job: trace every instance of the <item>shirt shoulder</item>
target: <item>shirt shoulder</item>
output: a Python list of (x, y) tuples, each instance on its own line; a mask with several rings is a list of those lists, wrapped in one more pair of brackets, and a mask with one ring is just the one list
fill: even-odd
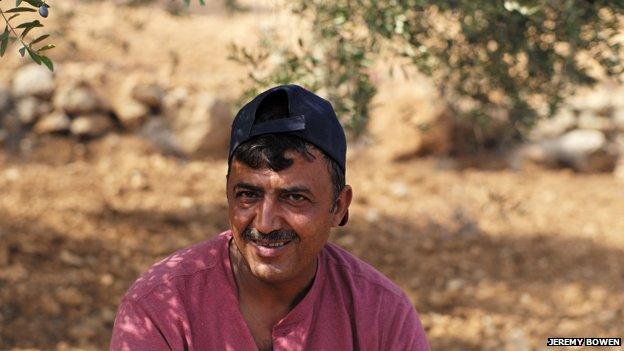
[(358, 258), (342, 248), (334, 244), (328, 243), (324, 249), (324, 255), (326, 256), (328, 265), (328, 273), (340, 275), (346, 282), (354, 285), (355, 291), (358, 295), (369, 293), (373, 295), (377, 295), (381, 292), (388, 298), (394, 298), (403, 303), (410, 303), (407, 297), (400, 287), (369, 264)]
[(180, 250), (172, 254), (151, 266), (146, 273), (136, 280), (124, 296), (124, 299), (138, 300), (147, 295), (156, 288), (168, 285), (172, 285), (174, 280), (179, 277), (187, 277), (216, 267), (222, 250), (227, 246), (225, 242), (229, 239), (228, 232), (224, 232), (211, 239), (189, 247)]

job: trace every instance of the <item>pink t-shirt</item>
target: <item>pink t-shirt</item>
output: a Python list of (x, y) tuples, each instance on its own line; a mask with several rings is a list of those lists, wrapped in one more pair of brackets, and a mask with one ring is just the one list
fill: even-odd
[[(122, 300), (115, 322), (110, 350), (257, 350), (254, 340), (239, 309), (236, 284), (230, 265), (228, 249), (231, 232), (226, 231), (213, 239), (175, 253), (156, 264), (132, 286)], [(333, 244), (326, 244), (319, 256), (316, 275), (308, 294), (272, 329), (273, 350), (429, 350), (425, 334), (417, 314), (407, 297), (399, 288), (369, 265)]]

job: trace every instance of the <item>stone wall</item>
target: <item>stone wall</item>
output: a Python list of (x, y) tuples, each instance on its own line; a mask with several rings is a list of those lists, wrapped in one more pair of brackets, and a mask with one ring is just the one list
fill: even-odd
[(205, 92), (196, 92), (189, 88), (181, 87), (174, 88), (153, 78), (147, 73), (108, 74), (109, 68), (101, 64), (87, 65), (78, 64), (68, 65), (54, 74), (40, 66), (29, 64), (15, 71), (10, 82), (0, 83), (0, 143), (9, 148), (19, 148), (23, 139), (46, 134), (56, 134), (83, 140), (101, 137), (107, 133), (120, 132), (138, 133), (151, 141), (164, 152), (189, 156), (226, 154), (232, 115), (230, 104), (216, 95)]
[(534, 129), (528, 143), (520, 147), (512, 160), (512, 167), (523, 168), (533, 165), (551, 168), (568, 167), (578, 172), (613, 172), (620, 177), (624, 171), (624, 87), (613, 83), (603, 83), (591, 89), (583, 89), (567, 102), (553, 118), (541, 121)]

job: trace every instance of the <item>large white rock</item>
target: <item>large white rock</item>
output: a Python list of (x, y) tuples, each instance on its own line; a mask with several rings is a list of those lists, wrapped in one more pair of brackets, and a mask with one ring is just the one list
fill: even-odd
[(14, 95), (18, 97), (27, 96), (37, 96), (43, 98), (47, 98), (51, 96), (55, 87), (53, 75), (47, 68), (34, 64), (29, 64), (17, 70), (17, 71), (13, 77), (12, 89)]
[(612, 171), (618, 158), (618, 153), (616, 145), (608, 140), (602, 132), (595, 130), (576, 129), (558, 138), (542, 140), (520, 147), (510, 158), (511, 167), (517, 169), (525, 169), (532, 165), (549, 168), (559, 168), (563, 166), (569, 167), (579, 172), (597, 172)]
[(73, 119), (71, 123), (70, 128), (71, 133), (77, 136), (84, 137), (97, 137), (102, 135), (109, 131), (113, 126), (111, 119), (107, 115), (103, 114), (95, 113), (97, 114), (82, 115), (77, 117)]
[(596, 172), (613, 170), (617, 159), (617, 153), (601, 131), (593, 130), (589, 130), (577, 129), (566, 134), (557, 140), (558, 157), (561, 162), (580, 172)]
[(202, 155), (225, 156), (229, 141), (232, 116), (230, 104), (209, 93), (199, 93), (179, 100), (175, 103), (170, 101), (165, 110), (165, 114), (172, 131), (179, 143), (182, 152), (188, 155)]
[(392, 81), (379, 86), (379, 92), (371, 104), (376, 107), (372, 109), (368, 127), (368, 131), (375, 144), (370, 151), (381, 158), (389, 160), (400, 160), (424, 154), (446, 154), (452, 149), (452, 136), (454, 125), (454, 120), (451, 114), (443, 108), (429, 91), (425, 91), (415, 82), (396, 82)]

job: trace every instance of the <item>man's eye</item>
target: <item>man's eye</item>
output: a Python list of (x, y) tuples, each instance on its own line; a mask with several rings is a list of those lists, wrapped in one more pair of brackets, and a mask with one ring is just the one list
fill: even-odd
[(257, 194), (253, 192), (249, 191), (241, 191), (237, 193), (236, 192), (236, 197), (239, 198), (247, 198), (245, 199), (256, 198), (257, 196)]
[(292, 201), (295, 202), (300, 202), (306, 200), (306, 197), (302, 195), (298, 194), (287, 194), (286, 197), (287, 199)]

